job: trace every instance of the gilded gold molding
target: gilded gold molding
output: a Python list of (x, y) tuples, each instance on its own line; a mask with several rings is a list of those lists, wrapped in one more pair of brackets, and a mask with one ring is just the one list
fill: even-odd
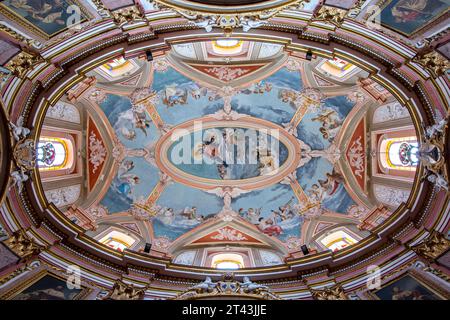
[(23, 51), (22, 51), (6, 64), (6, 69), (10, 70), (13, 75), (18, 77), (23, 78), (28, 71), (33, 67), (44, 60), (40, 56)]
[(0, 31), (4, 32), (15, 39), (31, 47), (39, 48), (43, 45), (40, 42), (34, 39), (30, 38), (28, 38), (14, 30), (6, 25), (2, 23), (1, 25), (0, 23)]
[(335, 25), (336, 26), (340, 27), (347, 13), (347, 10), (336, 8), (337, 7), (322, 6), (315, 17), (314, 16), (313, 21), (323, 21), (331, 23)]
[(444, 235), (438, 232), (434, 231), (429, 237), (424, 240), (424, 242), (410, 248), (419, 255), (432, 262), (447, 251), (450, 247), (450, 240), (446, 239)]
[(129, 7), (123, 8), (112, 12), (113, 22), (120, 26), (121, 26), (128, 23), (135, 22), (144, 21), (144, 17), (141, 12), (140, 12), (136, 6), (131, 6)]
[(250, 281), (249, 277), (244, 277), (243, 282), (236, 281), (233, 274), (226, 274), (222, 276), (222, 280), (214, 283), (211, 278), (207, 276), (204, 281), (197, 284), (189, 288), (185, 291), (177, 295), (174, 299), (177, 300), (195, 300), (224, 298), (266, 300), (282, 300), (279, 296), (270, 291), (269, 287)]
[(311, 293), (314, 299), (317, 300), (348, 300), (348, 298), (344, 292), (343, 288), (341, 286), (337, 285), (336, 286), (325, 288), (321, 290), (317, 290), (311, 289)]
[(450, 62), (444, 57), (436, 51), (433, 51), (423, 55), (415, 57), (413, 61), (419, 64), (432, 74), (433, 77), (438, 77), (446, 73), (446, 72), (450, 67)]
[(39, 254), (43, 249), (43, 247), (37, 244), (34, 239), (33, 239), (27, 235), (25, 230), (21, 229), (12, 234), (10, 238), (4, 241), (4, 244), (12, 251), (22, 259), (28, 258), (28, 257)]

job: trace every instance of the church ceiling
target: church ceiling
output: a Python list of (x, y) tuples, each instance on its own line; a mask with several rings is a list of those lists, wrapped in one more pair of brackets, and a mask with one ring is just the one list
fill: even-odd
[[(343, 60), (318, 59), (310, 62), (278, 53), (258, 64), (249, 64), (251, 58), (222, 62), (208, 61), (208, 56), (196, 61), (196, 72), (184, 72), (192, 66), (192, 59), (186, 61), (177, 47), (176, 56), (172, 52), (151, 62), (133, 61), (133, 65), (148, 64), (139, 75), (125, 71), (116, 74), (124, 87), (138, 75), (146, 86), (122, 92), (117, 81), (109, 84), (103, 81), (81, 95), (80, 99), (89, 100), (88, 114), (96, 114), (96, 121), (87, 116), (87, 179), (89, 190), (95, 189), (98, 195), (86, 209), (102, 208), (105, 220), (118, 214), (125, 224), (135, 220), (148, 221), (148, 236), (168, 245), (186, 234), (199, 232), (208, 221), (220, 219), (237, 219), (265, 236), (274, 237), (286, 247), (304, 242), (305, 222), (329, 217), (333, 220), (340, 216), (350, 219), (357, 226), (363, 215), (376, 209), (379, 203), (367, 190), (368, 171), (365, 126), (368, 105), (377, 103), (358, 83), (359, 78), (366, 76), (365, 72)], [(93, 81), (104, 78), (105, 68), (91, 72)], [(261, 55), (261, 44), (251, 42), (241, 46), (243, 51), (258, 47)], [(107, 159), (113, 159), (111, 168), (104, 166)], [(231, 232), (228, 241), (240, 238)], [(239, 83), (230, 82), (239, 78), (245, 79)], [(264, 71), (254, 74), (255, 70), (262, 67)], [(203, 242), (213, 237), (204, 235)], [(265, 46), (263, 50), (278, 51)], [(328, 82), (329, 72), (335, 73)], [(365, 195), (362, 201), (356, 193)], [(113, 145), (110, 151), (104, 145)], [(104, 128), (102, 135), (97, 126)]]
[[(389, 296), (394, 282), (403, 288), (421, 277), (445, 277), (429, 266), (448, 269), (449, 225), (449, 81), (448, 0), (297, 0), (245, 1), (199, 0), (95, 0), (45, 1), (11, 0), (0, 2), (0, 252), (11, 251), (0, 262), (0, 298), (27, 297), (24, 285), (10, 285), (19, 278), (29, 285), (29, 291), (46, 282), (57, 290), (66, 264), (80, 265), (84, 289), (71, 297), (99, 297), (174, 298), (194, 282), (212, 275), (198, 286), (213, 284), (224, 271), (235, 270), (239, 285), (250, 282), (244, 275), (265, 283), (287, 299), (356, 298), (382, 299)], [(359, 291), (367, 279), (368, 264), (379, 266), (384, 289)], [(448, 297), (448, 292), (437, 290), (437, 297)]]

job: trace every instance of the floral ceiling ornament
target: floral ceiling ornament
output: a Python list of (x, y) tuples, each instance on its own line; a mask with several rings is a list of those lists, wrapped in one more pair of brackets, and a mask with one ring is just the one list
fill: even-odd
[(106, 155), (107, 154), (106, 149), (101, 140), (99, 140), (94, 131), (92, 131), (89, 137), (89, 153), (88, 160), (93, 166), (93, 173), (95, 173), (100, 165), (105, 161)]
[(92, 220), (97, 220), (101, 218), (106, 217), (109, 213), (108, 214), (108, 209), (104, 206), (100, 204), (96, 205), (95, 205), (86, 210), (86, 213), (94, 219)]
[(106, 100), (107, 96), (106, 92), (96, 87), (93, 87), (89, 92), (87, 96), (89, 100), (90, 100), (98, 104), (100, 104), (104, 102)]
[(164, 57), (159, 57), (161, 58), (156, 58), (152, 63), (152, 65), (155, 71), (160, 72), (164, 72), (168, 70), (170, 66), (170, 65), (166, 58)]

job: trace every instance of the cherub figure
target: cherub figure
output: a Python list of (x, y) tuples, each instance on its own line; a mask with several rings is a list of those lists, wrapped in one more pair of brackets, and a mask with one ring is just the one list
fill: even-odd
[(15, 124), (11, 122), (9, 124), (12, 133), (15, 140), (18, 141), (22, 139), (27, 137), (30, 133), (30, 129), (24, 127), (24, 117), (22, 116), (20, 116)]
[(23, 189), (23, 185), (28, 179), (29, 181), (29, 177), (28, 175), (22, 167), (20, 170), (13, 171), (10, 175), (13, 180), (13, 183), (10, 188), (17, 186), (19, 194), (20, 193), (21, 193)]
[(261, 290), (267, 290), (269, 289), (267, 286), (255, 283), (255, 282), (250, 281), (249, 277), (245, 276), (243, 279), (243, 281), (241, 284), (241, 286), (244, 290), (245, 291), (249, 293), (257, 293)]
[(190, 288), (191, 290), (195, 290), (198, 293), (211, 292), (215, 287), (217, 283), (213, 282), (211, 278), (208, 275), (205, 280), (202, 282)]

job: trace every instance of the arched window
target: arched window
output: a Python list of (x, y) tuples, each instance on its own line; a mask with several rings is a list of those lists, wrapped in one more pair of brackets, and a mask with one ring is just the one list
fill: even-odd
[(326, 247), (334, 252), (342, 249), (358, 242), (357, 240), (346, 232), (342, 230), (339, 230), (327, 235), (320, 240), (321, 243)]
[(41, 137), (38, 143), (36, 150), (36, 157), (38, 169), (42, 171), (45, 170), (58, 170), (63, 169), (68, 166), (69, 152), (68, 144), (70, 143), (68, 140), (60, 138), (53, 138)]
[(121, 232), (115, 230), (110, 232), (98, 241), (112, 248), (121, 252), (127, 248), (131, 247), (136, 241), (135, 239)]
[(418, 155), (417, 155), (419, 146), (416, 137), (404, 137), (402, 138), (391, 138), (383, 140), (380, 146), (380, 158), (382, 166), (386, 169), (404, 170), (411, 171), (415, 171), (418, 163)]
[(217, 40), (212, 42), (212, 46), (214, 54), (227, 55), (233, 55), (241, 53), (241, 52), (243, 48), (243, 41), (242, 41), (238, 39), (219, 39)]
[(218, 269), (236, 270), (244, 267), (244, 262), (242, 256), (238, 254), (228, 253), (230, 254), (221, 254), (215, 255), (213, 259), (212, 260), (212, 267)]

